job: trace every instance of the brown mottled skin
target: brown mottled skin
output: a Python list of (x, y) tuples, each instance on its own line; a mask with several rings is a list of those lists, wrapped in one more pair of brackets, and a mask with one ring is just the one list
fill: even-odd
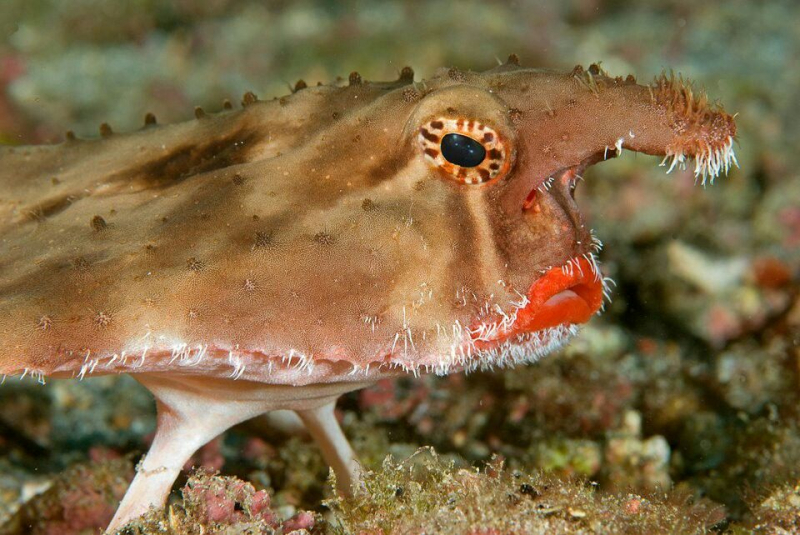
[[(138, 132), (92, 141), (71, 141), (55, 146), (4, 148), (0, 154), (0, 374), (18, 374), (27, 369), (48, 375), (76, 373), (87, 357), (105, 359), (128, 348), (128, 369), (145, 346), (151, 349), (141, 371), (160, 367), (158, 355), (181, 343), (216, 345), (221, 351), (208, 361), (228, 356), (228, 350), (257, 353), (262, 360), (296, 350), (315, 358), (360, 363), (383, 360), (396, 333), (402, 331), (403, 313), (415, 332), (470, 319), (476, 311), (454, 305), (456, 292), (463, 287), (480, 296), (515, 297), (494, 284), (499, 278), (525, 290), (541, 270), (589, 251), (588, 233), (568, 192), (558, 187), (542, 198), (542, 212), (532, 215), (519, 209), (530, 191), (558, 170), (598, 158), (624, 136), (624, 148), (659, 155), (681, 137), (667, 99), (655, 99), (648, 87), (595, 75), (596, 91), (578, 76), (507, 66), (480, 74), (450, 71), (415, 86), (407, 78), (394, 83), (311, 87), (287, 97), (175, 125), (147, 127)], [(476, 117), (511, 138), (517, 161), (505, 179), (488, 187), (467, 187), (442, 177), (421, 159), (414, 137), (420, 123), (436, 115)], [(718, 142), (734, 133), (731, 117), (718, 112), (705, 135)], [(422, 359), (437, 351), (435, 340), (418, 337), (414, 344)], [(491, 236), (477, 236), (477, 216), (490, 220)], [(254, 367), (243, 377), (270, 382), (270, 377)], [(206, 364), (225, 377), (232, 372), (226, 360), (224, 365)], [(98, 364), (95, 372), (127, 369), (120, 358), (110, 369)], [(379, 318), (375, 329), (365, 322), (366, 315)], [(433, 295), (419, 305), (421, 289)]]
[[(650, 86), (607, 76), (595, 67), (564, 73), (522, 68), (512, 62), (481, 74), (445, 69), (434, 78), (415, 84), (409, 69), (394, 83), (368, 83), (353, 75), (348, 85), (307, 87), (279, 100), (251, 102), (239, 110), (199, 115), (196, 120), (174, 125), (149, 125), (134, 134), (115, 134), (105, 128), (102, 140), (71, 140), (56, 146), (2, 148), (0, 152), (0, 373), (57, 376), (128, 372), (148, 377), (216, 377), (220, 383), (304, 385), (375, 380), (380, 364), (387, 374), (438, 364), (461, 339), (450, 328), (492, 319), (481, 307), (487, 303), (506, 309), (547, 270), (591, 251), (592, 239), (573, 199), (569, 181), (558, 180), (535, 195), (535, 210), (522, 210), (528, 196), (548, 179), (616, 155), (616, 146), (648, 154), (692, 157), (728, 147), (736, 132), (732, 117), (692, 96), (686, 84), (662, 78)], [(424, 159), (416, 139), (421, 126), (438, 117), (482, 121), (507, 141), (510, 170), (497, 180), (480, 185), (461, 184)], [(165, 413), (166, 396), (155, 391)]]

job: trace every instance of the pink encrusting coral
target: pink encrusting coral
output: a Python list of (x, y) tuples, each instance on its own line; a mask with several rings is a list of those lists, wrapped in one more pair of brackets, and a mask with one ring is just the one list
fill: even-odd
[[(273, 509), (270, 495), (264, 490), (256, 491), (252, 485), (238, 479), (222, 477), (208, 470), (199, 470), (192, 474), (181, 490), (181, 499), (169, 508), (168, 514), (160, 509), (152, 509), (142, 518), (125, 526), (124, 532), (129, 535), (161, 533), (184, 534), (220, 533), (228, 529), (228, 533), (290, 534), (294, 532), (311, 531), (318, 522), (313, 513), (298, 510), (286, 519)], [(96, 463), (92, 466), (77, 465), (56, 478), (51, 487), (42, 494), (31, 499), (4, 528), (3, 533), (15, 533), (30, 535), (78, 535), (97, 532), (97, 528), (105, 526), (111, 519), (119, 499), (131, 474), (131, 468), (126, 459)]]
[(265, 490), (256, 491), (251, 484), (239, 480), (223, 478), (210, 473), (197, 473), (186, 485), (183, 490), (183, 509), (191, 518), (192, 523), (210, 527), (226, 525), (250, 524), (264, 528), (281, 529), (281, 533), (288, 534), (301, 529), (309, 530), (314, 527), (315, 521), (313, 513), (300, 512), (287, 519), (282, 520), (271, 508), (271, 497)]
[(124, 493), (132, 472), (130, 463), (124, 459), (97, 462), (92, 466), (80, 465), (74, 466), (56, 478), (44, 492), (23, 506), (4, 527), (4, 533), (23, 533), (33, 535), (77, 535), (96, 530), (98, 526), (106, 526), (112, 518), (117, 507), (117, 503)]
[(209, 114), (199, 110), (193, 122), (159, 127), (150, 115), (142, 132), (118, 136), (105, 124), (97, 141), (70, 139), (58, 146), (8, 148), (0, 152), (0, 298), (0, 374), (85, 378), (93, 374), (130, 373), (155, 394), (158, 406), (158, 432), (111, 526), (116, 528), (164, 500), (183, 465), (198, 448), (236, 423), (278, 408), (296, 411), (336, 472), (341, 490), (348, 494), (361, 475), (332, 411), (337, 396), (388, 377), (429, 372), (442, 374), (530, 363), (564, 344), (601, 306), (608, 288), (595, 256), (601, 245), (588, 228), (574, 199), (574, 189), (589, 166), (629, 150), (667, 157), (671, 168), (695, 157), (698, 180), (712, 179), (735, 164), (732, 146), (736, 131), (732, 117), (693, 94), (687, 81), (659, 78), (651, 86), (608, 76), (595, 65), (565, 73), (522, 68), (515, 59), (483, 74), (449, 69), (417, 86), (409, 68), (394, 82), (368, 83), (354, 72), (346, 84), (300, 88), (290, 96), (264, 103), (248, 92), (240, 110)]

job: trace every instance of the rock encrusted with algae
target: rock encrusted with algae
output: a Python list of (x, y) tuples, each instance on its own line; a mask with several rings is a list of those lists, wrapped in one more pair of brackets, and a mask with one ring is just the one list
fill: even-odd
[(380, 469), (369, 473), (364, 480), (365, 492), (351, 499), (337, 498), (327, 502), (333, 511), (336, 523), (331, 530), (337, 534), (389, 535), (402, 533), (496, 535), (511, 533), (529, 534), (550, 533), (657, 533), (692, 534), (705, 532), (726, 517), (723, 508), (710, 502), (679, 495), (604, 494), (585, 481), (558, 478), (538, 473), (528, 474), (506, 469), (498, 458), (490, 462), (483, 470), (455, 468), (452, 463), (443, 462), (431, 449), (424, 448), (402, 463), (387, 458)]
[(182, 500), (179, 504), (167, 507), (165, 511), (153, 509), (142, 518), (135, 520), (118, 531), (119, 535), (195, 535), (214, 534), (237, 535), (300, 535), (308, 533), (316, 524), (315, 514), (302, 510), (283, 520), (272, 507), (270, 494), (265, 490), (256, 490), (253, 485), (233, 477), (223, 477), (211, 472), (201, 470), (192, 475), (182, 490)]
[(758, 503), (754, 504), (753, 508), (756, 520), (752, 527), (754, 533), (761, 534), (787, 535), (800, 532), (800, 482), (793, 484), (788, 484), (777, 487), (764, 499)]
[[(286, 518), (273, 506), (270, 494), (265, 490), (257, 490), (249, 483), (234, 477), (223, 477), (209, 471), (199, 470), (188, 479), (182, 490), (182, 501), (163, 510), (153, 509), (144, 516), (123, 527), (118, 533), (122, 535), (191, 535), (214, 534), (237, 535), (301, 535), (310, 531), (317, 523), (317, 515), (306, 511), (294, 512)], [(115, 459), (99, 462), (76, 465), (55, 478), (46, 490), (27, 501), (0, 529), (1, 535), (86, 535), (95, 534), (109, 523), (123, 494), (133, 476), (133, 466), (130, 459)]]
[(95, 533), (98, 527), (102, 527), (108, 524), (133, 475), (131, 463), (126, 459), (115, 459), (97, 463), (75, 465), (55, 478), (47, 489), (33, 497), (20, 508), (7, 523), (0, 527), (1, 535), (79, 535)]

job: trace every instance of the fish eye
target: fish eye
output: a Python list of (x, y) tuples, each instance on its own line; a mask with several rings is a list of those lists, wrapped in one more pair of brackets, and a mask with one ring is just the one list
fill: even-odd
[(479, 121), (460, 118), (437, 118), (426, 123), (419, 130), (418, 141), (424, 157), (431, 165), (441, 171), (446, 176), (460, 183), (471, 185), (483, 184), (496, 179), (507, 172), (510, 166), (510, 156), (507, 142), (494, 128)]
[(440, 144), (443, 157), (449, 162), (455, 165), (469, 168), (478, 166), (486, 157), (486, 150), (479, 142), (465, 135), (456, 133), (450, 133), (443, 137)]

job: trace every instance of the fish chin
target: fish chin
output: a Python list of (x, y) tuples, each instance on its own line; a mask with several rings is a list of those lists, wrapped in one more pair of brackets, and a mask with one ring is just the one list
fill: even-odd
[(567, 323), (533, 332), (525, 332), (502, 340), (490, 346), (478, 347), (474, 344), (469, 344), (453, 352), (452, 358), (445, 360), (432, 371), (438, 375), (445, 375), (458, 372), (488, 371), (507, 368), (534, 363), (551, 352), (557, 351), (564, 347), (579, 331), (579, 325)]

